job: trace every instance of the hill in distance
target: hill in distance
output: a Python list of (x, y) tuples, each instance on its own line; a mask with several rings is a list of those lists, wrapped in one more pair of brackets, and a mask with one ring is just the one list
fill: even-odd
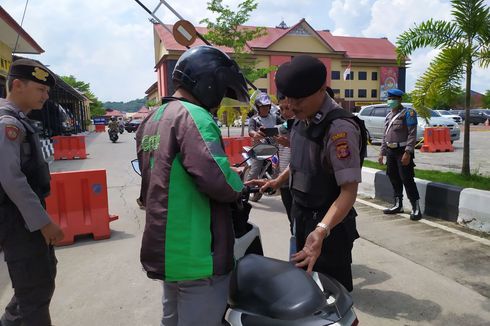
[(113, 109), (121, 111), (130, 112), (137, 112), (141, 107), (145, 105), (146, 101), (146, 99), (142, 98), (144, 99), (138, 99), (127, 102), (104, 102), (103, 105), (104, 109)]

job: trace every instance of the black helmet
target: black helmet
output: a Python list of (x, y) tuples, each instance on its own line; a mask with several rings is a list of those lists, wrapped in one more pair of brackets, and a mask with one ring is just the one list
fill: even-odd
[(238, 65), (223, 52), (211, 46), (199, 46), (190, 49), (183, 53), (177, 62), (174, 70), (172, 76), (175, 88), (182, 87), (193, 95), (200, 103), (204, 107), (209, 109), (218, 107), (224, 97), (228, 97), (243, 102), (249, 102), (249, 96), (245, 79), (241, 73)]

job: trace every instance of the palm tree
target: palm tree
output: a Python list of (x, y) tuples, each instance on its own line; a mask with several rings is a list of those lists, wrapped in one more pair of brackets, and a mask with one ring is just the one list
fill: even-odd
[[(415, 88), (412, 94), (414, 106), (422, 117), (428, 114), (427, 103), (436, 95), (448, 95), (454, 92), (461, 84), (464, 79), (466, 80), (465, 98), (465, 105), (466, 117), (469, 117), (472, 71), (475, 64), (483, 68), (488, 68), (490, 64), (490, 8), (484, 4), (484, 0), (451, 0), (453, 21), (443, 21), (429, 20), (413, 27), (401, 34), (396, 41), (398, 60), (400, 64), (414, 51), (419, 48), (430, 47), (441, 49), (441, 51), (431, 63), (425, 73), (416, 81)], [(465, 175), (470, 175), (470, 157), (469, 153), (470, 141), (470, 126), (469, 119), (465, 119), (464, 128), (464, 142), (463, 161), (461, 173)]]

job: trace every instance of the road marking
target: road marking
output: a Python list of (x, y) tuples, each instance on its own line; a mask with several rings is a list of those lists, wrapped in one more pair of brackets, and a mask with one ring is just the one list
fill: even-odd
[[(485, 245), (490, 246), (490, 240), (483, 238), (454, 229), (425, 219), (422, 219), (417, 222), (423, 223), (430, 226), (455, 234), (480, 243)], [(365, 205), (381, 210), (388, 208), (359, 198), (357, 198), (356, 201)], [(409, 218), (411, 215), (403, 213), (401, 214), (395, 214), (397, 215)]]

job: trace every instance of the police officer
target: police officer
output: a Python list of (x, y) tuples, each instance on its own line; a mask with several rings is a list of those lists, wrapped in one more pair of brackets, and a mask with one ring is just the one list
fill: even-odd
[(387, 168), (386, 172), (394, 189), (394, 197), (395, 201), (394, 206), (383, 211), (386, 214), (394, 214), (403, 212), (403, 186), (405, 186), (406, 192), (411, 203), (412, 209), (410, 216), (410, 220), (420, 220), (422, 216), (419, 204), (419, 195), (414, 178), (414, 151), (417, 134), (417, 115), (414, 109), (403, 107), (401, 103), (402, 97), (404, 93), (398, 89), (391, 89), (387, 91), (388, 97), (387, 103), (391, 110), (386, 117), (385, 126), (381, 148), (380, 155), (378, 159), (379, 163), (383, 165), (384, 156), (388, 157), (386, 160)]
[(332, 114), (336, 115), (338, 110), (343, 110), (326, 92), (325, 82), (327, 74), (326, 68), (320, 60), (310, 56), (302, 55), (294, 58), (291, 62), (281, 65), (277, 71), (275, 81), (278, 90), (286, 96), (296, 118), (290, 135), (291, 155), (289, 168), (276, 179), (265, 183), (257, 180), (250, 183), (262, 185), (262, 190), (270, 187), (276, 189), (289, 177), (293, 203), (291, 211), (296, 227), (296, 244), (299, 251), (292, 257), (299, 267), (307, 267), (307, 271), (313, 270), (330, 275), (336, 279), (350, 291), (353, 289), (351, 267), (352, 260), (351, 255), (354, 240), (359, 237), (356, 229), (354, 203), (356, 199), (358, 185), (361, 181), (360, 138), (360, 131), (357, 123), (352, 120), (348, 112), (343, 111), (348, 117), (331, 120)]
[(51, 72), (39, 62), (28, 59), (19, 59), (12, 63), (7, 80), (7, 99), (0, 99), (0, 152), (2, 156), (0, 164), (0, 244), (3, 248), (5, 258), (14, 290), (14, 294), (0, 321), (1, 326), (22, 325), (51, 326), (49, 307), (55, 287), (56, 266), (57, 262), (52, 245), (61, 240), (63, 236), (61, 229), (52, 222), (45, 209), (45, 198), (50, 192), (50, 178), (48, 166), (43, 157), (38, 136), (30, 120), (25, 116), (32, 110), (40, 110), (47, 99), (50, 88), (55, 85), (55, 80)]

